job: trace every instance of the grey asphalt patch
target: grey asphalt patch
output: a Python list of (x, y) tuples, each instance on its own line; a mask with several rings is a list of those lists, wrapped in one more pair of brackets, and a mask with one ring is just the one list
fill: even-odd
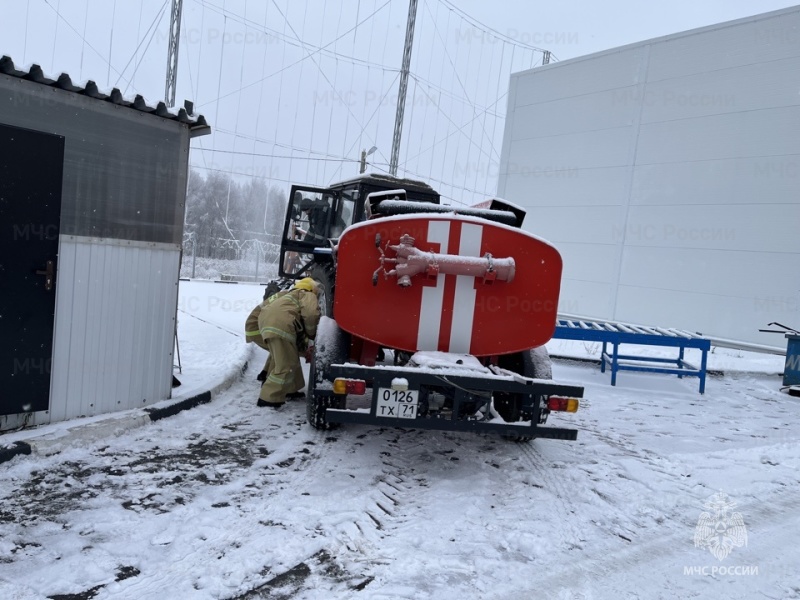
[(17, 441), (13, 446), (5, 448), (0, 448), (0, 463), (6, 462), (19, 455), (27, 455), (31, 454), (31, 447), (28, 443)]

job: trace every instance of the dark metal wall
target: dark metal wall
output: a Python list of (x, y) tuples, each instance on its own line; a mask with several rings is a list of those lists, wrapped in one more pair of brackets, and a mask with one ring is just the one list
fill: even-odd
[(65, 140), (65, 150), (61, 224), (60, 234), (92, 237), (178, 244), (182, 241), (185, 193), (188, 163), (189, 129), (177, 122), (22, 79), (0, 74), (0, 123), (62, 136)]

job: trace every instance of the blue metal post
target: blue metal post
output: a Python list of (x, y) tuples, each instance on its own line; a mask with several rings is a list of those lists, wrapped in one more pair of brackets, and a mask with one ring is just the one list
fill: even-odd
[(605, 359), (607, 344), (608, 343), (604, 341), (602, 342), (601, 361), (601, 373), (605, 373)]
[(704, 394), (705, 388), (706, 373), (707, 361), (707, 350), (703, 349), (702, 352), (701, 366), (699, 378), (700, 379), (699, 392), (700, 394)]
[(612, 372), (611, 381), (611, 385), (615, 386), (618, 367), (618, 344), (613, 342)]

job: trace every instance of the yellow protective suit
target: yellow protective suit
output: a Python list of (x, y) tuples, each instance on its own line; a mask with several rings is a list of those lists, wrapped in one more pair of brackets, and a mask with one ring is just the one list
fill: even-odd
[(312, 278), (304, 278), (297, 282), (291, 290), (278, 293), (270, 297), (262, 303), (257, 317), (258, 331), (270, 354), (266, 367), (267, 377), (261, 389), (259, 399), (269, 404), (279, 405), (284, 402), (287, 394), (300, 391), (305, 384), (301, 366), (298, 339), (314, 339), (320, 317), (317, 294), (318, 285)]

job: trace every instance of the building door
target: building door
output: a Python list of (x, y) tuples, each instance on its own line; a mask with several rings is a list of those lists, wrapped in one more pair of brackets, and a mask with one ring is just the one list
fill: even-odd
[(62, 137), (0, 124), (0, 415), (4, 415), (47, 410), (49, 406), (55, 303), (55, 275), (61, 205), (64, 141)]

